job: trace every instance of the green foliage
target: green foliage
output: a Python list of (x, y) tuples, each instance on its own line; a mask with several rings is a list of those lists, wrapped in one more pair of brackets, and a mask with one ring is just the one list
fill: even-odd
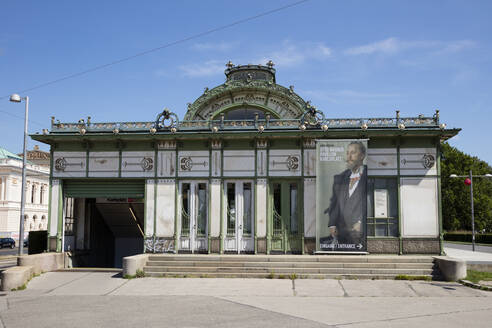
[[(444, 235), (444, 240), (449, 241), (454, 241), (471, 243), (472, 241), (472, 233), (470, 232), (446, 232)], [(492, 244), (492, 233), (488, 233), (482, 234), (483, 233), (478, 233), (475, 235), (475, 239), (476, 243), (488, 244)]]
[[(492, 167), (487, 163), (477, 158), (464, 153), (446, 143), (442, 143), (441, 150), (445, 158), (441, 163), (441, 177), (443, 228), (450, 231), (463, 230), (471, 231), (470, 187), (464, 184), (464, 178), (450, 178), (450, 174), (463, 175), (468, 175), (471, 169), (474, 175), (484, 175), (492, 172)], [(492, 183), (491, 179), (485, 178), (477, 178), (473, 180), (475, 223), (475, 229), (480, 232), (484, 229), (488, 232), (492, 232)]]
[(298, 277), (299, 276), (295, 273), (291, 273), (289, 276), (290, 279), (292, 280), (296, 280)]
[(141, 278), (145, 277), (145, 272), (142, 270), (136, 270), (136, 276), (137, 278)]
[(24, 283), (24, 284), (16, 288), (11, 289), (11, 291), (16, 291), (25, 290), (27, 287), (27, 283)]
[(393, 279), (398, 280), (420, 280), (429, 281), (433, 279), (429, 276), (421, 275), (414, 276), (410, 275), (398, 275)]
[(488, 272), (483, 272), (471, 270), (467, 270), (467, 277), (464, 279), (474, 283), (478, 283), (480, 281), (492, 281), (492, 273)]

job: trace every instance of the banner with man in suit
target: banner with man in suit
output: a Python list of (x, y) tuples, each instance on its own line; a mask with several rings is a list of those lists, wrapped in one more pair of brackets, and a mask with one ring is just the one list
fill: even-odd
[(355, 252), (363, 252), (367, 250), (366, 233), (367, 209), (367, 168), (366, 164), (367, 140), (317, 140), (317, 147), (316, 212), (317, 227), (316, 232), (316, 251)]

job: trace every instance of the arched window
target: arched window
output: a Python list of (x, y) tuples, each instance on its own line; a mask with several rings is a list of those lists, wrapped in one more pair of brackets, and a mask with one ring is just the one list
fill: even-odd
[(37, 215), (34, 215), (33, 217), (33, 221), (36, 222), (37, 218)]
[(265, 112), (259, 109), (249, 107), (245, 107), (243, 108), (239, 108), (231, 110), (225, 113), (224, 119), (227, 120), (254, 120), (257, 114), (259, 119), (265, 119)]
[(36, 187), (33, 183), (32, 187), (31, 198), (31, 203), (35, 204), (33, 203), (35, 203), (35, 195), (36, 191)]
[(41, 220), (43, 223), (45, 219), (46, 221), (46, 217), (44, 214), (41, 219)]
[(44, 204), (44, 199), (45, 187), (43, 184), (40, 189), (40, 204)]

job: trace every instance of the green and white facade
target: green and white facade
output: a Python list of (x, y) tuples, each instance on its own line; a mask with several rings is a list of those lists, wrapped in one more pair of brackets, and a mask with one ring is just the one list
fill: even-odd
[[(295, 93), (293, 87), (286, 88), (276, 83), (274, 66), (270, 61), (266, 66), (254, 65), (236, 66), (228, 64), (225, 83), (203, 93), (188, 109), (183, 121), (167, 109), (151, 122), (117, 122), (95, 123), (88, 119), (73, 123), (61, 123), (53, 119), (51, 128), (31, 138), (51, 145), (51, 161), (49, 223), (50, 248), (59, 251), (69, 248), (81, 257), (82, 264), (97, 264), (106, 261), (108, 266), (119, 266), (122, 256), (145, 252), (251, 253), (258, 254), (292, 253), (309, 254), (315, 249), (316, 221), (316, 139), (368, 139), (368, 253), (410, 254), (421, 253), (439, 254), (442, 248), (440, 172), (440, 143), (458, 133), (459, 129), (448, 129), (439, 120), (438, 111), (431, 117), (420, 116), (408, 118), (397, 115), (387, 118), (329, 118)], [(385, 217), (375, 217), (373, 192), (382, 189), (386, 190), (387, 200)], [(63, 232), (68, 225), (70, 233)]]

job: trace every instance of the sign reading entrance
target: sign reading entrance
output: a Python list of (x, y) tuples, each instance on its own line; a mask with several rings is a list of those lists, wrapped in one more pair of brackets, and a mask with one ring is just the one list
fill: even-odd
[(367, 140), (317, 140), (317, 149), (316, 214), (316, 251), (350, 252), (363, 252), (367, 250), (366, 233), (367, 205), (367, 168), (366, 164)]

